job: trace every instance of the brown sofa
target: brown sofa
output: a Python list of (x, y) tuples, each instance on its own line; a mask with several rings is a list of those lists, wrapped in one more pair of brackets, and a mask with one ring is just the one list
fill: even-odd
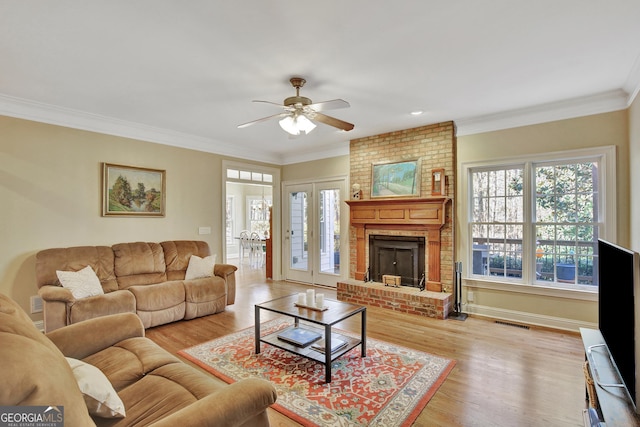
[[(235, 303), (235, 266), (226, 264), (216, 264), (212, 277), (185, 280), (185, 274), (192, 255), (204, 258), (210, 255), (208, 243), (201, 241), (167, 241), (159, 243), (137, 242), (116, 244), (112, 246), (88, 246), (47, 249), (36, 254), (36, 279), (43, 302), (45, 331), (49, 332), (66, 325), (101, 316), (119, 313), (132, 312), (138, 315), (146, 328), (184, 319), (190, 319), (224, 311), (226, 306)], [(78, 271), (90, 265), (100, 281), (104, 294), (76, 299), (69, 289), (62, 287), (56, 271)]]
[[(144, 337), (145, 330), (139, 318), (131, 313), (111, 315), (84, 321), (58, 329), (46, 335), (38, 331), (26, 313), (10, 298), (0, 293), (0, 376), (2, 383), (0, 390), (0, 406), (37, 406), (63, 408), (64, 426), (179, 426), (183, 427), (196, 426), (269, 426), (266, 409), (276, 401), (277, 395), (273, 384), (261, 379), (246, 379), (227, 385), (184, 363)], [(79, 386), (79, 382), (65, 357), (81, 360), (97, 368), (104, 374), (124, 405), (125, 418), (111, 418), (95, 415), (96, 407)]]

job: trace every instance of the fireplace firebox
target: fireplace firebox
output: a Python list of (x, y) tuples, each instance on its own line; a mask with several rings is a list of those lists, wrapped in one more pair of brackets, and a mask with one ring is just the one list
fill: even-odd
[(405, 286), (420, 287), (424, 287), (425, 261), (425, 238), (417, 236), (400, 236), (378, 235), (369, 235), (369, 264), (370, 280), (377, 282), (382, 282), (382, 276), (386, 275), (401, 276), (401, 285)]

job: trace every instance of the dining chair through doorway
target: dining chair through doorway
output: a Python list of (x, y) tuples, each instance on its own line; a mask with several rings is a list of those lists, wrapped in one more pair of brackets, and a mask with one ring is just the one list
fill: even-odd
[(262, 268), (264, 264), (265, 250), (265, 243), (261, 237), (257, 232), (252, 232), (250, 235), (250, 263), (252, 268)]
[(240, 266), (244, 262), (245, 254), (248, 254), (251, 262), (251, 248), (250, 235), (248, 230), (244, 230), (240, 232)]

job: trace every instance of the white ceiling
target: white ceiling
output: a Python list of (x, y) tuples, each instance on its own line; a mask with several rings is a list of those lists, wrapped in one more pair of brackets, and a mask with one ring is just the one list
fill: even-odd
[[(348, 140), (450, 120), (456, 121), (460, 135), (627, 108), (640, 86), (640, 0), (486, 0), (395, 1), (381, 0), (240, 0), (228, 1), (192, 0), (28, 1), (0, 0), (0, 114), (279, 164), (284, 164), (348, 153)], [(274, 119), (240, 130), (236, 125), (280, 112), (277, 106), (250, 102), (264, 100), (279, 103), (295, 93), (288, 80), (295, 75), (308, 80), (300, 94), (317, 102), (341, 98), (352, 104), (349, 109), (331, 110), (327, 114), (355, 124), (355, 130), (343, 133), (321, 123), (311, 134), (291, 140)], [(413, 110), (425, 110), (422, 116), (410, 116)]]

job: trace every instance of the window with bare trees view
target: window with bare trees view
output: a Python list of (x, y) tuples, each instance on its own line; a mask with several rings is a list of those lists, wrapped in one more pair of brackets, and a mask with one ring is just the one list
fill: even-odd
[(571, 157), (571, 153), (527, 160), (517, 163), (486, 165), (467, 168), (470, 206), (469, 225), (471, 253), (469, 269), (472, 276), (571, 289), (597, 289), (597, 240), (606, 230), (605, 214), (606, 196), (604, 192), (606, 156), (611, 156), (609, 149), (602, 149), (600, 153), (591, 151), (589, 156)]

